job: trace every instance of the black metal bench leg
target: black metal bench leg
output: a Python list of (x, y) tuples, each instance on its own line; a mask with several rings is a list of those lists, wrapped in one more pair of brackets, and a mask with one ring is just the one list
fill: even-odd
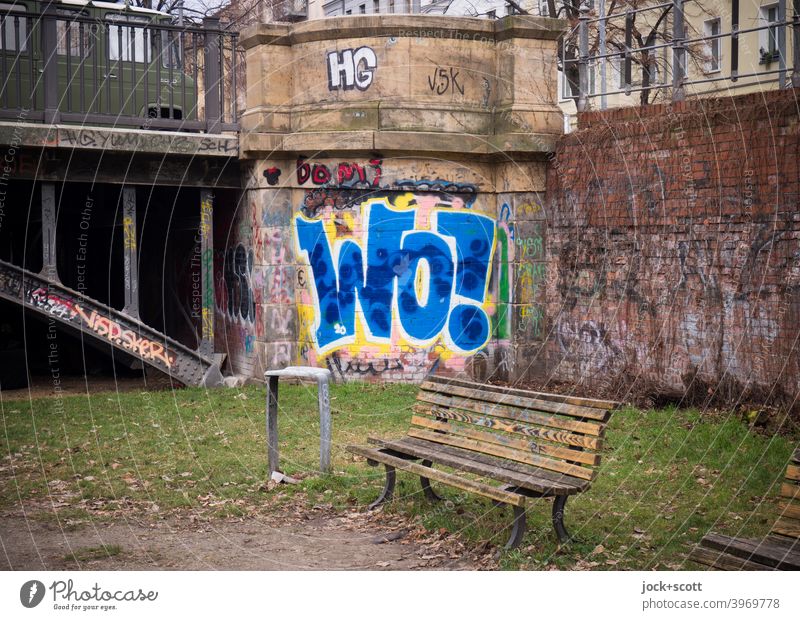
[(508, 550), (518, 547), (521, 543), (524, 537), (526, 530), (526, 518), (525, 507), (514, 506), (513, 508), (514, 516), (513, 527), (511, 535), (505, 547)]
[(386, 480), (384, 488), (381, 494), (374, 502), (369, 505), (370, 510), (374, 509), (385, 502), (391, 500), (394, 490), (396, 477), (395, 468), (389, 465), (385, 465), (386, 475)]
[[(424, 495), (428, 500), (433, 502), (437, 501), (441, 501), (442, 499), (431, 487), (429, 479), (420, 475), (420, 479)], [(423, 460), (421, 464), (425, 467), (431, 467), (433, 461), (427, 460)]]
[(555, 531), (558, 538), (559, 542), (563, 544), (568, 542), (572, 539), (565, 527), (563, 522), (564, 508), (568, 498), (565, 494), (559, 496), (555, 496), (552, 511), (552, 520)]

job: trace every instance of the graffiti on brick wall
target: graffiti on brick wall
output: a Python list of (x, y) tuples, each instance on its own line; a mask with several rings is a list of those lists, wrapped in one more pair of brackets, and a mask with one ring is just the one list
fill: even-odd
[(331, 51), (326, 54), (327, 65), (328, 85), (330, 91), (347, 90), (357, 89), (363, 91), (367, 90), (373, 82), (375, 72), (378, 66), (377, 57), (374, 50), (366, 45), (355, 49), (347, 49), (340, 51)]
[(311, 292), (313, 319), (304, 322), (311, 325), (309, 339), (318, 353), (323, 354), (343, 347), (400, 344), (422, 349), (440, 341), (451, 354), (467, 355), (484, 347), (491, 336), (490, 316), (495, 306), (488, 291), (495, 246), (495, 219), (469, 210), (443, 206), (435, 195), (418, 195), (410, 192), (367, 199), (357, 208), (342, 215), (346, 225), (337, 224), (334, 217), (310, 219), (301, 213), (295, 216), (296, 250)]
[(621, 360), (622, 350), (613, 341), (604, 323), (592, 321), (577, 322), (565, 319), (558, 322), (555, 336), (561, 354), (578, 365), (581, 376), (589, 376), (600, 371), (608, 372), (614, 370)]

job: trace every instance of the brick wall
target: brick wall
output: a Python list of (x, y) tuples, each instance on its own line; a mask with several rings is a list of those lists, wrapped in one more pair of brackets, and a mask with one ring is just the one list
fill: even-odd
[(617, 397), (641, 395), (699, 402), (715, 400), (729, 404), (748, 399), (792, 406), (800, 388), (800, 242), (798, 89), (726, 98), (707, 99), (583, 114), (578, 131), (563, 138), (550, 164), (547, 181), (547, 364), (551, 380), (580, 384)]

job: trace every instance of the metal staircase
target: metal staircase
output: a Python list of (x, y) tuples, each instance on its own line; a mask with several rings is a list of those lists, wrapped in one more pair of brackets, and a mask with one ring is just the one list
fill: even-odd
[(0, 297), (19, 304), (30, 310), (46, 316), (80, 332), (101, 344), (110, 345), (132, 360), (138, 360), (168, 375), (187, 386), (200, 386), (213, 387), (222, 384), (222, 375), (220, 370), (221, 356), (213, 355), (209, 357), (178, 342), (124, 312), (116, 310), (67, 287), (62, 284), (9, 263), (0, 260)]

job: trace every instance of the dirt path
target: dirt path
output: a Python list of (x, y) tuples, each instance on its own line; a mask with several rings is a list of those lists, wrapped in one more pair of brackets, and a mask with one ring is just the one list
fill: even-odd
[(201, 523), (179, 518), (153, 521), (131, 517), (63, 530), (55, 519), (32, 518), (17, 514), (0, 514), (0, 560), (3, 570), (213, 570), (417, 570), (422, 569), (471, 570), (494, 567), (488, 551), (470, 551), (456, 538), (414, 527), (395, 517), (354, 512), (315, 511), (308, 518), (286, 515), (286, 520), (258, 517), (239, 520), (217, 519)]

